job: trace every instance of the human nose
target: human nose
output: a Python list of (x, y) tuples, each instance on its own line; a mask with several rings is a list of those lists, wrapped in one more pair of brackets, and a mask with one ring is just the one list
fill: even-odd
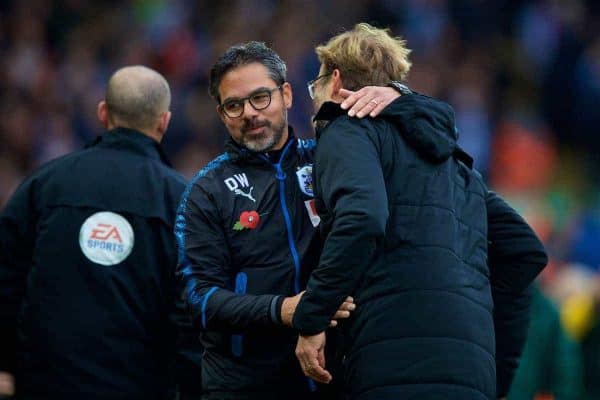
[(258, 111), (254, 108), (250, 102), (249, 98), (248, 100), (244, 101), (244, 110), (243, 115), (248, 116), (253, 116), (258, 115)]

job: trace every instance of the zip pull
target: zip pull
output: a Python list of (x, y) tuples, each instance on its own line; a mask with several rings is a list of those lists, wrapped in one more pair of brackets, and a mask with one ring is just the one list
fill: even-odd
[(283, 181), (287, 178), (286, 174), (281, 167), (282, 166), (278, 163), (279, 164), (274, 164), (274, 165), (276, 169), (276, 179), (278, 179), (279, 181)]

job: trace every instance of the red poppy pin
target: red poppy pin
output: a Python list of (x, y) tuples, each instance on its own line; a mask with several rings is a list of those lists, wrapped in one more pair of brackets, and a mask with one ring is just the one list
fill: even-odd
[(233, 227), (233, 230), (240, 231), (246, 229), (254, 229), (258, 226), (260, 219), (260, 215), (255, 211), (243, 211), (240, 216), (239, 221), (236, 222)]

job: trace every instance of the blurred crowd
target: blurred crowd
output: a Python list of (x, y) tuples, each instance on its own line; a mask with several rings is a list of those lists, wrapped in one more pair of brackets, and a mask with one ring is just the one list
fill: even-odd
[(361, 21), (387, 27), (408, 40), (413, 66), (407, 84), (417, 91), (447, 100), (454, 107), (462, 146), (471, 154), (492, 188), (501, 193), (529, 220), (545, 243), (552, 260), (539, 282), (540, 292), (536, 290), (530, 335), (536, 339), (528, 344), (520, 375), (510, 398), (516, 399), (550, 395), (557, 399), (600, 399), (600, 273), (600, 172), (600, 135), (595, 131), (600, 123), (600, 2), (577, 0), (236, 0), (210, 1), (174, 0), (17, 0), (0, 2), (0, 186), (0, 206), (24, 177), (43, 162), (80, 148), (103, 131), (96, 119), (96, 107), (110, 74), (120, 65), (145, 64), (165, 74), (173, 91), (173, 120), (164, 144), (176, 168), (188, 177), (221, 152), (226, 135), (207, 90), (208, 71), (218, 55), (235, 43), (261, 39), (276, 50), (288, 64), (288, 78), (296, 92), (290, 122), (301, 136), (311, 136), (311, 105), (305, 82), (315, 77), (319, 68), (313, 46)]

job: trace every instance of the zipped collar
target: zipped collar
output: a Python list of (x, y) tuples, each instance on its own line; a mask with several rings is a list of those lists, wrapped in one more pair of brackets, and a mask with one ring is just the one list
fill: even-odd
[[(241, 146), (230, 137), (226, 140), (225, 150), (230, 156), (232, 161), (236, 163), (255, 164), (265, 164), (263, 163), (276, 164), (266, 157), (265, 153), (251, 151), (245, 147)], [(288, 138), (281, 151), (280, 159), (277, 162), (283, 166), (286, 165), (290, 159), (290, 154), (295, 153), (289, 149), (285, 151), (283, 150), (296, 145), (296, 140), (293, 129), (292, 127), (288, 125)]]
[(315, 124), (315, 130), (317, 139), (319, 139), (322, 132), (325, 127), (333, 120), (343, 115), (346, 115), (346, 111), (341, 108), (339, 103), (329, 101), (324, 103), (323, 103), (314, 117), (313, 120)]
[(86, 146), (86, 148), (95, 147), (119, 149), (129, 151), (154, 159), (158, 160), (170, 167), (173, 167), (160, 144), (153, 139), (142, 133), (132, 129), (119, 127), (108, 131), (99, 136), (92, 142)]

